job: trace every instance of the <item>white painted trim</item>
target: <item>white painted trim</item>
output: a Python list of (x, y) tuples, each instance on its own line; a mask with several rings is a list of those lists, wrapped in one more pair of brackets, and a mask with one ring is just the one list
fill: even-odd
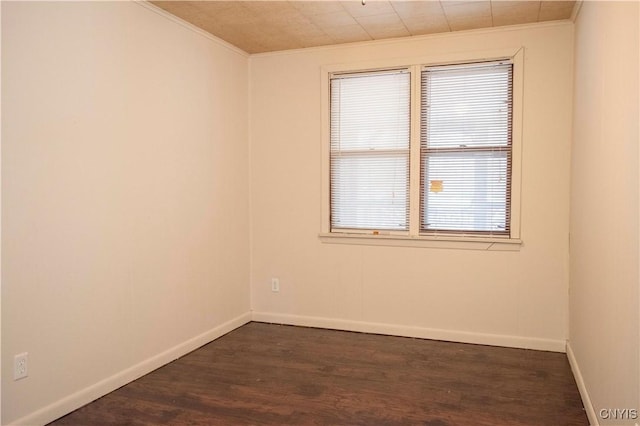
[(141, 362), (63, 398), (28, 415), (14, 421), (9, 425), (33, 425), (46, 424), (79, 408), (107, 394), (112, 391), (145, 375), (156, 369), (173, 361), (247, 323), (251, 321), (251, 313), (247, 312), (220, 325)]
[(590, 426), (599, 426), (599, 421), (592, 403), (577, 361), (571, 346), (570, 342), (567, 342), (566, 351), (568, 360), (575, 378), (576, 382), (589, 422)]
[(322, 201), (321, 210), (321, 233), (330, 233), (330, 95), (330, 85), (329, 80), (331, 70), (323, 66), (320, 71), (321, 103), (321, 142), (320, 146), (321, 150), (320, 156), (321, 162), (321, 197)]
[(409, 169), (409, 235), (420, 235), (420, 226), (421, 178), (421, 130), (422, 122), (421, 118), (422, 102), (422, 92), (421, 75), (422, 65), (415, 64), (410, 67), (411, 79), (411, 83), (410, 104), (411, 108), (410, 117), (410, 146)]
[(322, 243), (379, 246), (406, 247), (435, 248), (444, 249), (473, 250), (496, 251), (519, 251), (523, 243), (520, 239), (469, 237), (450, 235), (427, 236), (425, 235), (412, 236), (406, 235), (380, 235), (360, 233), (322, 233), (317, 235)]
[(538, 350), (560, 352), (566, 352), (566, 344), (565, 340), (541, 339), (541, 338), (491, 334), (439, 329), (393, 324), (389, 324), (320, 317), (305, 316), (253, 311), (252, 316), (252, 321), (271, 323), (361, 332), (405, 337), (409, 337), (465, 343)]
[(525, 70), (524, 54), (525, 56), (525, 47), (521, 47), (512, 57), (513, 68), (512, 95), (512, 149), (511, 174), (510, 213), (510, 238), (517, 240), (521, 238), (521, 222), (522, 210), (521, 206), (522, 192), (522, 156), (524, 139), (523, 135), (524, 123), (524, 94), (525, 84), (524, 80)]
[(129, 0), (135, 3), (166, 18), (167, 19), (197, 34), (214, 42), (222, 47), (226, 48), (235, 53), (240, 55), (245, 58), (249, 58), (250, 55), (246, 52), (235, 46), (194, 25), (170, 13), (146, 0)]

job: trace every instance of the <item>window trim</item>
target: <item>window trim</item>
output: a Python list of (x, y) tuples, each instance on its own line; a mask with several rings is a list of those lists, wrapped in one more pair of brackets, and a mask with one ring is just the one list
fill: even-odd
[[(321, 224), (320, 241), (329, 243), (356, 244), (420, 247), (433, 247), (490, 250), (519, 250), (521, 243), (521, 197), (523, 82), (524, 66), (524, 47), (478, 52), (436, 55), (423, 57), (407, 58), (328, 65), (321, 68), (321, 159), (322, 163)], [(411, 140), (410, 148), (409, 231), (387, 231), (349, 230), (331, 231), (330, 222), (330, 78), (332, 74), (386, 70), (392, 68), (408, 68), (411, 74), (411, 100), (420, 99), (420, 71), (426, 66), (431, 66), (503, 60), (509, 59), (513, 64), (512, 158), (510, 235), (490, 237), (476, 234), (454, 233), (441, 232), (436, 235), (420, 234), (420, 119), (420, 102), (412, 101), (410, 130)]]

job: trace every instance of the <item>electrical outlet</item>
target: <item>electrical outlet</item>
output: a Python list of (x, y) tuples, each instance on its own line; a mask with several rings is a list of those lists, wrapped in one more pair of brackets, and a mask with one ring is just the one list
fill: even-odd
[(17, 380), (28, 377), (28, 352), (23, 352), (25, 353), (18, 354), (14, 356), (14, 380)]
[(271, 288), (272, 292), (279, 292), (280, 290), (280, 286), (279, 279), (277, 278), (272, 278), (271, 281)]

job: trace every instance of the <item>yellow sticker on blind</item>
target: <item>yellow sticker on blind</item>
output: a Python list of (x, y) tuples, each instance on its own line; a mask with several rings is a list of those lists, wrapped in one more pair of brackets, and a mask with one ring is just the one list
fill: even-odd
[(430, 183), (430, 192), (441, 192), (443, 189), (443, 181), (441, 180), (431, 180)]

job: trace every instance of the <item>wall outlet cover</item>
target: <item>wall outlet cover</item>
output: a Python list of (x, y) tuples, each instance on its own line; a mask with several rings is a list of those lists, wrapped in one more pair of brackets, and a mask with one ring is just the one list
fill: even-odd
[(14, 380), (22, 379), (28, 377), (28, 353), (24, 352), (14, 356)]

